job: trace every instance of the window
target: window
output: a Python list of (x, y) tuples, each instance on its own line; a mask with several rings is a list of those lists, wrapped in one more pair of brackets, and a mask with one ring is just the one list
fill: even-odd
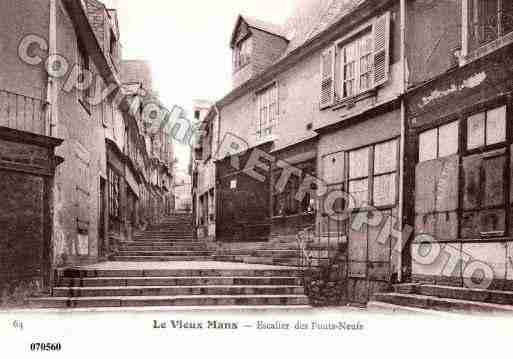
[(510, 0), (469, 0), (469, 6), (471, 10), (473, 26), (473, 34), (476, 42), (480, 45), (488, 43), (497, 39), (513, 31), (513, 2)]
[(120, 215), (120, 189), (121, 179), (119, 175), (113, 170), (109, 168), (109, 214), (111, 218), (119, 219)]
[(393, 140), (349, 152), (349, 167), (348, 192), (353, 197), (356, 202), (356, 207), (361, 208), (370, 205), (381, 207), (391, 206), (396, 203), (397, 191), (398, 149), (398, 140)]
[(233, 63), (234, 71), (237, 71), (250, 63), (251, 56), (253, 48), (252, 38), (248, 38), (240, 42), (235, 46), (233, 53)]
[(257, 138), (264, 138), (272, 135), (274, 127), (276, 126), (278, 119), (278, 95), (277, 86), (278, 85), (274, 84), (262, 91), (257, 94), (258, 98), (258, 109)]
[[(86, 81), (86, 77), (90, 72), (90, 66), (89, 57), (82, 43), (78, 40), (78, 62), (77, 64), (81, 70), (82, 75), (79, 81), (83, 83)], [(87, 112), (91, 112), (89, 103), (88, 98), (90, 98), (91, 93), (90, 92), (93, 86), (89, 86), (83, 90), (78, 90), (78, 96), (79, 101), (86, 110)]]
[(350, 34), (347, 39), (343, 39), (321, 53), (321, 108), (325, 108), (334, 104), (336, 100), (344, 100), (357, 96), (375, 88), (387, 82), (389, 78), (390, 50), (390, 13), (388, 12), (355, 30), (355, 34)]
[(506, 140), (506, 106), (476, 114), (468, 118), (467, 123), (467, 148), (470, 150), (503, 142)]
[[(311, 197), (308, 192), (301, 201), (297, 201), (296, 197), (306, 176), (309, 175), (315, 177), (315, 161), (310, 161), (294, 165), (293, 167), (302, 171), (303, 175), (301, 178), (294, 174), (289, 179), (284, 190), (281, 192), (275, 192), (273, 196), (274, 209), (272, 214), (275, 216), (285, 216), (308, 213), (312, 210), (311, 205)], [(281, 176), (283, 169), (273, 171), (274, 183), (277, 183)]]
[(339, 52), (341, 61), (341, 84), (342, 92), (341, 94), (343, 98), (351, 97), (357, 94), (362, 93), (370, 89), (372, 85), (372, 76), (373, 68), (372, 63), (372, 35), (370, 32), (353, 41), (340, 48)]
[(458, 153), (459, 127), (458, 122), (452, 122), (452, 123), (421, 133), (419, 137), (419, 161), (422, 162), (445, 157)]
[[(511, 178), (508, 168), (510, 160), (510, 149), (506, 142), (507, 108), (503, 106), (471, 115), (460, 122), (467, 131), (459, 131), (460, 125), (458, 121), (419, 134), (419, 163), (416, 168), (415, 210), (416, 214), (416, 233), (429, 233), (440, 239), (455, 240), (459, 238), (468, 239), (477, 239), (504, 236), (507, 232), (507, 204), (510, 196), (507, 188)], [(458, 143), (464, 144), (460, 149)], [(447, 157), (454, 154), (458, 156)]]
[(114, 31), (111, 30), (110, 33), (110, 46), (109, 51), (110, 49), (110, 55), (112, 59), (114, 59), (116, 55), (117, 40)]

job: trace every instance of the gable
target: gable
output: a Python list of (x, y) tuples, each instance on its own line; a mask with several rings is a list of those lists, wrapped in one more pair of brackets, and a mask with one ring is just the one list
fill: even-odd
[(233, 48), (241, 41), (247, 37), (251, 35), (251, 31), (248, 25), (240, 15), (239, 18), (236, 24), (234, 31), (232, 35), (230, 46)]

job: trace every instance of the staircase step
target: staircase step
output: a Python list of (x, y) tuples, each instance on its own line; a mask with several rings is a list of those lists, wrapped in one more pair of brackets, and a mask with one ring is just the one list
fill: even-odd
[(232, 285), (249, 285), (253, 286), (266, 285), (273, 285), (296, 286), (300, 285), (301, 281), (298, 277), (243, 277), (238, 277), (123, 277), (115, 278), (117, 277), (91, 278), (63, 278), (59, 283), (59, 287), (119, 287), (142, 286), (180, 286), (219, 285), (223, 286)]
[(202, 262), (211, 260), (211, 257), (207, 256), (115, 256), (110, 259), (116, 262), (162, 262), (185, 261), (198, 261)]
[(471, 301), (483, 302), (508, 305), (513, 305), (513, 292), (509, 291), (490, 290), (472, 289), (461, 287), (448, 286), (424, 284), (417, 284), (409, 284), (399, 285), (394, 287), (396, 292), (406, 294), (415, 294), (445, 298), (456, 299)]
[(37, 298), (30, 300), (30, 304), (34, 307), (43, 308), (81, 308), (104, 307), (128, 307), (157, 306), (161, 307), (168, 306), (229, 306), (248, 305), (252, 306), (263, 305), (267, 306), (272, 305), (304, 306), (309, 304), (308, 298), (302, 295), (213, 295), (211, 296), (171, 296), (167, 297), (161, 296), (121, 297), (87, 297), (81, 298), (59, 297)]
[(304, 288), (297, 286), (239, 286), (232, 285), (228, 286), (142, 286), (120, 287), (58, 287), (53, 289), (53, 296), (58, 297), (107, 297), (136, 296), (182, 296), (205, 295), (299, 295), (304, 294)]
[(144, 270), (132, 269), (125, 269), (121, 270), (111, 269), (100, 269), (102, 270), (76, 268), (78, 269), (68, 269), (64, 271), (64, 277), (73, 278), (97, 278), (144, 277), (144, 278), (151, 277), (216, 277), (300, 277), (303, 272), (298, 269), (289, 268), (271, 269), (148, 269)]
[(141, 256), (150, 257), (160, 256), (161, 257), (181, 257), (185, 256), (196, 257), (206, 257), (211, 256), (212, 252), (204, 250), (190, 251), (135, 251), (121, 250), (119, 252), (119, 256), (126, 256), (131, 257), (129, 256), (137, 257)]
[(441, 315), (442, 312), (432, 310), (413, 307), (409, 307), (392, 304), (383, 302), (378, 302), (372, 301), (368, 303), (366, 308), (370, 312), (378, 313), (413, 314), (421, 314), (426, 315), (424, 314), (435, 315)]
[(405, 307), (410, 307), (435, 310), (439, 311), (462, 312), (500, 313), (509, 312), (513, 312), (513, 306), (471, 301), (437, 297), (414, 294), (386, 293), (388, 294), (374, 294), (372, 302), (382, 302)]
[(131, 242), (127, 242), (121, 243), (121, 246), (125, 245), (146, 246), (201, 246), (205, 246), (206, 244), (205, 243), (197, 242), (186, 240), (164, 240), (160, 241), (144, 240), (138, 240)]
[(183, 245), (167, 246), (155, 245), (151, 246), (146, 244), (137, 245), (133, 244), (126, 245), (121, 245), (118, 249), (122, 251), (137, 252), (150, 252), (154, 251), (171, 252), (175, 251), (181, 252), (208, 251), (207, 246), (203, 246), (197, 245), (196, 246), (190, 245)]

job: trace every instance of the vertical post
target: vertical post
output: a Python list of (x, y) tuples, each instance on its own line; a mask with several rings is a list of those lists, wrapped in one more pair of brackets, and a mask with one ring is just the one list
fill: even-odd
[(469, 22), (470, 24), (469, 17), (469, 1), (471, 0), (462, 0), (462, 22), (461, 27), (462, 41), (461, 58), (464, 59), (468, 55), (469, 49)]
[[(406, 0), (400, 0), (400, 20), (401, 44), (400, 48), (401, 56), (401, 125), (400, 152), (399, 185), (399, 210), (398, 208), (399, 229), (401, 234), (399, 239), (400, 243), (400, 248), (404, 248), (404, 241), (408, 239), (403, 238), (404, 216), (404, 189), (405, 158), (406, 124), (407, 119), (406, 117), (405, 96), (407, 88), (407, 80), (406, 41), (406, 15), (407, 7)], [(402, 251), (398, 258), (397, 276), (398, 282), (402, 282), (403, 278), (403, 272), (402, 268), (403, 264)]]
[[(57, 137), (58, 114), (57, 103), (57, 98), (58, 94), (55, 80), (52, 76), (48, 75), (47, 82), (47, 96), (46, 101), (47, 103), (44, 130), (45, 135)], [(50, 0), (49, 38), (49, 55), (51, 56), (57, 54), (57, 11), (56, 0)]]

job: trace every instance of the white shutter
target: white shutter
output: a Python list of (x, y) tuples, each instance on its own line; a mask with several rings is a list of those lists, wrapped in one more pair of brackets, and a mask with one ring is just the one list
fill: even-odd
[(320, 105), (322, 109), (333, 104), (335, 96), (335, 47), (333, 46), (326, 50), (321, 54), (321, 94)]
[(373, 33), (374, 49), (373, 53), (374, 67), (374, 86), (378, 86), (388, 81), (389, 77), (390, 59), (390, 13), (389, 11), (375, 20), (373, 27)]

